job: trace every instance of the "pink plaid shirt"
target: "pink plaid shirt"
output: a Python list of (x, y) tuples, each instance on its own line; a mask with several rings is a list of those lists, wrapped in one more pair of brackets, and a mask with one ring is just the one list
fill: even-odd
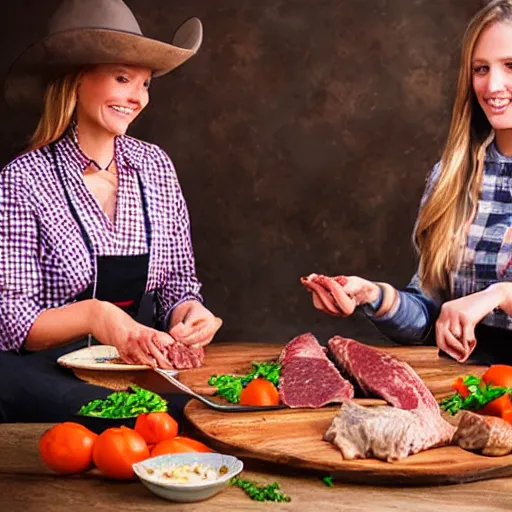
[[(56, 172), (49, 146), (21, 155), (0, 171), (0, 350), (19, 350), (36, 318), (46, 309), (60, 307), (70, 302), (93, 281), (94, 255), (88, 251), (77, 224), (72, 216)], [(148, 279), (145, 292), (155, 291), (157, 299), (157, 320), (166, 324), (169, 314), (176, 305), (187, 299), (202, 300), (199, 283), (196, 277), (188, 212), (173, 164), (165, 152), (158, 147), (127, 136), (116, 137), (115, 156), (118, 173), (118, 192), (115, 223), (112, 223), (85, 185), (82, 176), (90, 161), (81, 151), (71, 128), (54, 146), (62, 166), (61, 170), (69, 195), (90, 238), (96, 255), (139, 255), (147, 252), (142, 203), (136, 172), (140, 174), (144, 188), (152, 231)]]

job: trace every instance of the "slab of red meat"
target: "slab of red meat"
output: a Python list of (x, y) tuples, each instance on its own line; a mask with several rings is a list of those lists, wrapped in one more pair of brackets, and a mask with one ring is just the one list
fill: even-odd
[(280, 400), (286, 405), (292, 408), (317, 408), (332, 402), (340, 403), (354, 396), (353, 386), (343, 378), (335, 366), (326, 355), (326, 349), (322, 347), (311, 333), (305, 333), (291, 340), (283, 349), (279, 359), (281, 366), (279, 385)]
[(411, 367), (406, 363), (389, 354), (351, 339), (335, 336), (329, 340), (328, 344), (337, 361), (346, 372), (356, 380), (363, 392), (369, 395), (379, 396), (392, 405), (402, 409), (411, 409), (426, 408), (436, 412), (440, 411), (437, 401), (421, 379)]
[(197, 368), (203, 366), (205, 357), (203, 348), (192, 348), (180, 342), (176, 342), (165, 349), (166, 351), (165, 355), (175, 369), (184, 369)]

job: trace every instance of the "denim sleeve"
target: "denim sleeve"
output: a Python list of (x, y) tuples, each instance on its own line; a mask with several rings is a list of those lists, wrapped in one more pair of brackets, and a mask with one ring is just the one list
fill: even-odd
[(378, 317), (371, 315), (367, 315), (374, 325), (386, 336), (397, 343), (414, 345), (427, 344), (433, 343), (435, 339), (435, 333), (434, 326), (440, 311), (440, 304), (423, 294), (420, 288), (417, 274), (415, 274), (411, 281), (405, 289), (398, 292), (399, 296), (397, 305), (390, 312), (385, 315)]

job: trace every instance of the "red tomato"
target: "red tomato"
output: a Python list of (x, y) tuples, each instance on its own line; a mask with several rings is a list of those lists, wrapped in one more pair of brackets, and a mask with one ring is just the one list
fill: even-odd
[(462, 377), (458, 377), (452, 384), (452, 388), (459, 393), (462, 397), (466, 398), (470, 394), (468, 388), (464, 382)]
[(178, 436), (170, 440), (166, 440), (156, 444), (151, 453), (151, 457), (166, 454), (189, 452), (213, 452), (213, 450), (199, 441), (183, 436)]
[(493, 365), (486, 371), (482, 377), (482, 380), (487, 384), (491, 384), (495, 386), (499, 386), (503, 387), (512, 388), (512, 366), (504, 365)]
[(502, 417), (503, 412), (507, 410), (512, 409), (512, 404), (509, 393), (505, 393), (505, 394), (498, 398), (490, 402), (481, 409), (477, 411), (482, 414), (487, 415)]
[(253, 380), (241, 391), (239, 404), (244, 405), (252, 405), (256, 406), (269, 405), (279, 405), (279, 393), (276, 387), (269, 381), (263, 378), (259, 378)]
[(147, 444), (155, 444), (161, 441), (174, 438), (178, 433), (178, 424), (170, 415), (165, 412), (155, 412), (153, 413), (148, 413), (140, 414), (137, 418), (135, 426), (135, 431), (141, 434)]
[(150, 456), (149, 450), (144, 439), (140, 434), (125, 426), (120, 427), (110, 428), (99, 435), (95, 443), (93, 450), (93, 459), (95, 464), (102, 473), (109, 478), (118, 479), (131, 479), (135, 476), (131, 465), (146, 459)]
[(92, 465), (92, 453), (94, 444), (98, 436), (82, 425), (71, 422), (64, 422), (53, 427), (46, 431), (40, 439), (39, 444), (40, 455), (47, 466), (56, 472), (63, 474), (70, 474), (83, 472), (89, 469)]

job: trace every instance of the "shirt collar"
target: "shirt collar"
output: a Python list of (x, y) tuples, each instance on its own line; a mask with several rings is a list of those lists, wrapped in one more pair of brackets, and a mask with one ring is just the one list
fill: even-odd
[(497, 147), (496, 143), (496, 139), (494, 138), (487, 148), (485, 161), (489, 163), (512, 163), (512, 156), (507, 156), (500, 153)]

